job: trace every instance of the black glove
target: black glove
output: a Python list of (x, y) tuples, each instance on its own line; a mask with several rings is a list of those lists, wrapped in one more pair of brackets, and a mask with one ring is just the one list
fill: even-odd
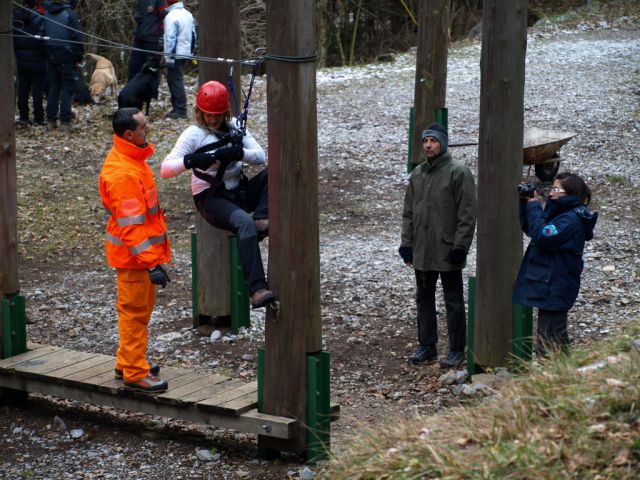
[(398, 250), (399, 255), (400, 255), (405, 263), (406, 264), (412, 264), (413, 260), (413, 254), (412, 247), (404, 247), (400, 246)]
[(218, 149), (214, 152), (213, 157), (222, 164), (227, 164), (227, 165), (233, 161), (237, 161), (241, 160), (244, 156), (244, 148), (240, 145), (231, 145), (233, 146)]
[(161, 285), (164, 289), (167, 284), (171, 281), (167, 273), (161, 265), (157, 265), (157, 266), (149, 270), (150, 279), (151, 283), (157, 285)]
[(467, 251), (462, 248), (456, 247), (452, 248), (448, 254), (448, 261), (453, 265), (460, 265), (465, 262), (467, 255)]
[(192, 153), (184, 156), (183, 160), (184, 166), (188, 169), (197, 168), (203, 170), (207, 169), (215, 162), (214, 156), (208, 153)]

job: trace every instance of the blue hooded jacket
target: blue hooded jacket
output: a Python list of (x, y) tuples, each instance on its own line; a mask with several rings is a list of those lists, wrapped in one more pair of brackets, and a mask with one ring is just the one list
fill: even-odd
[(571, 309), (578, 295), (581, 275), (584, 263), (582, 257), (585, 242), (593, 238), (593, 232), (598, 216), (585, 206), (577, 196), (566, 196), (548, 201), (544, 210), (539, 202), (520, 202), (520, 220), (523, 232), (532, 238), (521, 264), (513, 294), (514, 303), (555, 311), (567, 311)]

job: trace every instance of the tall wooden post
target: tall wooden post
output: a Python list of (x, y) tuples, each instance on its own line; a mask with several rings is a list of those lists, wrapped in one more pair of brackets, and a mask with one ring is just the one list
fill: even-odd
[(447, 67), (449, 15), (449, 0), (421, 0), (419, 4), (418, 39), (415, 82), (414, 105), (414, 125), (412, 135), (411, 161), (414, 165), (420, 162), (421, 154), (421, 132), (431, 123), (435, 121), (435, 109), (445, 108)]
[(504, 365), (510, 359), (513, 348), (513, 320), (512, 291), (522, 252), (522, 236), (518, 221), (518, 202), (516, 188), (522, 174), (523, 127), (523, 107), (525, 72), (527, 0), (485, 0), (483, 8), (483, 33), (481, 63), (480, 137), (478, 177), (477, 268), (476, 325), (474, 348), (477, 365), (489, 367)]
[[(320, 306), (318, 180), (317, 151), (316, 66), (315, 61), (294, 61), (269, 60), (267, 85), (270, 225), (268, 281), (280, 302), (279, 311), (268, 307), (265, 337), (265, 376), (263, 396), (264, 412), (300, 419), (297, 436), (289, 442), (279, 442), (260, 436), (260, 447), (301, 453), (305, 450), (306, 438), (305, 428), (307, 405), (306, 353), (317, 352), (322, 349)], [(315, 0), (267, 0), (267, 45), (269, 56), (308, 57), (315, 55)]]
[[(0, 40), (0, 91), (4, 92), (5, 101), (0, 102), (0, 298), (18, 293), (19, 289), (17, 245), (17, 207), (16, 184), (17, 176), (16, 171), (14, 118), (13, 51), (12, 37), (8, 35), (1, 35)], [(12, 9), (11, 2), (0, 2), (0, 31), (6, 32), (11, 30), (11, 15)], [(2, 332), (0, 328), (0, 337)]]
[[(201, 315), (212, 317), (227, 317), (231, 314), (230, 289), (230, 273), (228, 232), (211, 226), (198, 214), (196, 218), (197, 241), (198, 295), (198, 310)], [(200, 2), (198, 25), (199, 37), (199, 53), (203, 56), (240, 59), (241, 49), (241, 40), (239, 10), (239, 2), (235, 0), (219, 0), (215, 2)], [(212, 80), (216, 80), (227, 86), (231, 64), (215, 62), (199, 62), (199, 84)], [(236, 94), (240, 95), (240, 64), (234, 64), (234, 86)], [(232, 112), (235, 116), (234, 106), (232, 101)]]

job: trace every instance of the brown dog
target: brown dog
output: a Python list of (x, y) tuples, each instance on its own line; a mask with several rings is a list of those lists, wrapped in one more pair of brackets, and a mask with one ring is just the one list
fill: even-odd
[(113, 65), (109, 60), (102, 56), (89, 53), (87, 53), (87, 57), (96, 62), (95, 69), (91, 77), (89, 88), (92, 97), (95, 103), (99, 103), (104, 96), (108, 87), (111, 87), (111, 97), (115, 97), (118, 93), (117, 84), (117, 79)]

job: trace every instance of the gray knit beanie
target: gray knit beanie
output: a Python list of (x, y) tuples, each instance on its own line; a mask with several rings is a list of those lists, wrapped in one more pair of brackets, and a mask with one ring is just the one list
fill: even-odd
[(440, 155), (444, 154), (447, 150), (448, 146), (448, 135), (446, 129), (437, 123), (432, 123), (427, 129), (422, 132), (421, 140), (423, 141), (427, 137), (433, 137), (440, 143), (441, 149)]

